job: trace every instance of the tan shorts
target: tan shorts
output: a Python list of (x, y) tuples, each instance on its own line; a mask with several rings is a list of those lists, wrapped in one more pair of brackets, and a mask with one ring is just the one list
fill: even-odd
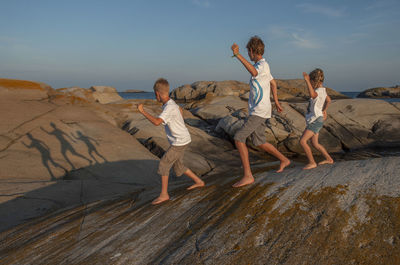
[(188, 145), (189, 144), (182, 146), (170, 146), (161, 159), (157, 173), (161, 175), (162, 176), (169, 176), (169, 173), (172, 166), (174, 170), (174, 171), (177, 176), (181, 176), (183, 173), (187, 171), (187, 169), (184, 165), (183, 163), (183, 159), (184, 151)]
[(234, 140), (244, 143), (246, 143), (246, 139), (250, 136), (252, 143), (256, 146), (263, 145), (266, 141), (266, 136), (265, 132), (266, 128), (266, 124), (265, 123), (266, 119), (258, 116), (253, 115), (248, 117), (242, 128), (237, 131), (234, 137)]

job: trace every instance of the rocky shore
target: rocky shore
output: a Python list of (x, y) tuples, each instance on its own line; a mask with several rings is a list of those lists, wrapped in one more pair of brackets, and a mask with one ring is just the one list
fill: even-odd
[[(237, 190), (229, 187), (241, 175), (240, 160), (231, 138), (247, 116), (248, 85), (237, 81), (202, 81), (176, 88), (171, 94), (184, 108), (184, 118), (192, 137), (192, 142), (186, 153), (184, 163), (208, 182), (207, 188), (189, 193), (184, 188), (189, 182), (185, 179), (171, 176), (172, 201), (157, 208), (148, 204), (159, 191), (158, 161), (168, 146), (163, 128), (154, 126), (135, 110), (138, 103), (143, 103), (148, 111), (158, 115), (162, 106), (153, 100), (122, 100), (113, 87), (69, 88), (55, 90), (46, 84), (22, 80), (0, 79), (0, 183), (0, 259), (7, 264), (73, 264), (82, 263), (141, 264), (150, 263), (163, 264), (180, 263), (231, 264), (240, 263), (265, 264), (293, 264), (314, 262), (323, 263), (365, 263), (367, 257), (375, 265), (376, 256), (390, 264), (399, 260), (399, 214), (399, 157), (340, 162), (304, 172), (296, 162), (283, 174), (271, 173), (278, 164), (253, 146), (250, 154), (257, 181), (253, 186)], [(400, 104), (370, 99), (347, 99), (335, 90), (327, 90), (334, 100), (328, 111), (328, 118), (321, 132), (321, 141), (330, 152), (345, 153), (372, 147), (400, 147)], [(298, 142), (305, 125), (306, 95), (301, 83), (295, 80), (278, 80), (279, 93), (284, 109), (282, 113), (274, 112), (267, 125), (266, 139), (294, 160), (303, 154)]]
[(400, 87), (398, 84), (397, 86), (389, 87), (383, 87), (371, 88), (364, 91), (360, 93), (357, 97), (360, 98), (400, 98)]

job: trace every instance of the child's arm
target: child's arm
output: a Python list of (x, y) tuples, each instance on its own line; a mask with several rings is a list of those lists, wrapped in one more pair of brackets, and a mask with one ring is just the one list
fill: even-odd
[(138, 111), (144, 115), (150, 122), (157, 126), (158, 126), (164, 121), (161, 118), (155, 117), (150, 114), (144, 110), (143, 105), (144, 104), (139, 104), (138, 107)]
[(309, 91), (310, 97), (314, 99), (315, 98), (319, 95), (315, 92), (315, 91), (311, 84), (309, 75), (307, 73), (303, 72), (303, 74), (304, 80), (305, 80)]
[(283, 109), (280, 104), (278, 99), (277, 92), (277, 85), (275, 80), (274, 79), (270, 81), (270, 84), (274, 100), (275, 104), (276, 107), (278, 112), (282, 112), (283, 110)]
[(239, 47), (235, 42), (231, 47), (232, 50), (235, 57), (237, 57), (240, 61), (253, 77), (255, 77), (259, 74), (258, 73), (254, 66), (243, 57), (239, 52)]
[(323, 110), (323, 116), (325, 121), (327, 118), (327, 110), (331, 102), (331, 99), (327, 94), (323, 109), (322, 112)]

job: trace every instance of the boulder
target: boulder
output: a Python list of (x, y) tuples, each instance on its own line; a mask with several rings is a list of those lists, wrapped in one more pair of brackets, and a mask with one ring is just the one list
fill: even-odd
[(354, 100), (349, 99), (345, 100), (334, 101), (328, 109), (328, 118), (324, 125), (325, 128), (341, 142), (346, 149), (354, 149), (363, 148), (367, 146), (386, 146), (388, 145), (395, 146), (400, 144), (400, 134), (395, 132), (400, 130), (399, 124), (400, 118), (400, 110), (393, 105), (383, 100), (363, 99), (356, 99)]
[(371, 88), (364, 91), (357, 95), (358, 98), (400, 98), (400, 87), (398, 84), (397, 86), (391, 87), (381, 87)]
[[(174, 89), (171, 93), (171, 97), (177, 100), (180, 100), (188, 102), (204, 98), (210, 92), (217, 96), (227, 96), (231, 95), (238, 96), (245, 100), (248, 100), (249, 94), (248, 95), (249, 88), (249, 84), (247, 83), (236, 81), (199, 81), (189, 85), (184, 85)], [(278, 96), (279, 100), (292, 101), (303, 101), (309, 98), (308, 90), (303, 79), (292, 79), (286, 80), (280, 79), (276, 79), (278, 90)], [(331, 97), (333, 99), (344, 99), (348, 97), (330, 88), (327, 88), (327, 92)]]
[(8, 79), (0, 78), (0, 95), (7, 97), (16, 97), (20, 100), (36, 100), (47, 99), (50, 95), (54, 94), (54, 90), (48, 85), (44, 83), (32, 81), (20, 80)]
[(205, 97), (207, 93), (212, 93), (216, 96), (226, 96), (233, 95), (238, 96), (245, 91), (249, 91), (248, 84), (237, 81), (200, 81), (192, 83), (191, 85), (184, 85), (179, 87), (175, 89), (171, 92), (171, 98), (178, 100), (190, 101), (192, 100), (201, 99)]
[[(309, 100), (309, 94), (308, 89), (304, 80), (302, 79), (275, 79), (278, 87), (278, 96), (280, 100), (296, 101), (299, 100)], [(338, 92), (333, 89), (327, 87), (327, 94), (333, 99), (347, 99), (348, 97)]]
[(220, 119), (238, 110), (247, 110), (248, 106), (247, 102), (240, 99), (239, 97), (230, 95), (232, 96), (225, 96), (213, 97), (201, 100), (194, 103), (188, 106), (193, 114), (208, 122), (213, 123), (217, 123), (219, 119)]
[(122, 100), (122, 97), (120, 97), (117, 91), (114, 87), (106, 86), (92, 86), (90, 89), (95, 100), (100, 103), (103, 104), (108, 104), (106, 103), (114, 102)]
[(80, 105), (72, 104), (62, 96), (48, 97), (46, 90), (40, 85), (27, 81), (13, 81), (13, 86), (0, 89), (0, 162), (0, 179), (2, 186), (0, 193), (0, 231), (6, 229), (34, 217), (50, 213), (62, 208), (86, 204), (98, 200), (126, 194), (138, 189), (150, 188), (159, 185), (159, 176), (155, 173), (159, 159), (133, 137), (97, 114), (103, 111), (98, 104), (90, 104)]

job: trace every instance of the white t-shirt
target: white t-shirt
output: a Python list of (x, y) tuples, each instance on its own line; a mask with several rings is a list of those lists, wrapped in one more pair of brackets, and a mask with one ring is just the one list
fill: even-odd
[(163, 125), (165, 125), (165, 130), (169, 143), (174, 146), (182, 146), (187, 144), (191, 142), (191, 138), (188, 130), (186, 127), (178, 105), (170, 98), (162, 107), (163, 109), (162, 113), (158, 116), (163, 120)]
[(316, 120), (319, 117), (323, 117), (323, 112), (322, 110), (327, 96), (326, 89), (325, 87), (320, 87), (315, 90), (316, 94), (317, 92), (317, 97), (313, 99), (314, 98), (310, 98), (306, 116), (306, 120), (307, 124), (309, 124)]
[(273, 78), (270, 72), (270, 69), (268, 64), (264, 58), (263, 58), (254, 64), (254, 66), (258, 73), (256, 77), (251, 76), (250, 83), (250, 90), (248, 104), (249, 111), (249, 115), (254, 115), (258, 116), (262, 118), (271, 118), (271, 114), (272, 108), (270, 98), (270, 82)]

